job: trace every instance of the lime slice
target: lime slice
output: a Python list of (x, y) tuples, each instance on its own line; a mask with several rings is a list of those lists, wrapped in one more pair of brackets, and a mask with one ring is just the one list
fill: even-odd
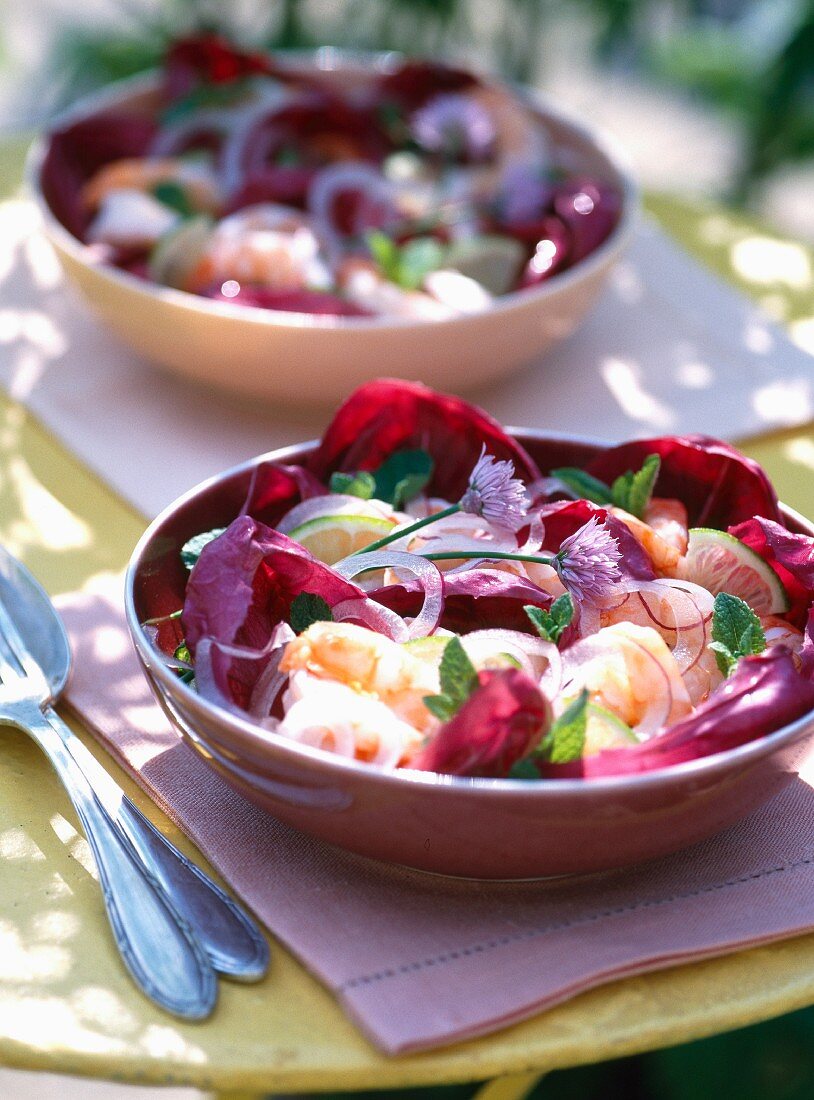
[(335, 514), (314, 518), (289, 531), (289, 537), (298, 542), (325, 564), (332, 565), (351, 554), (363, 549), (390, 532), (396, 522), (380, 517)]
[(623, 721), (610, 711), (594, 703), (589, 703), (587, 709), (587, 719), (584, 750), (582, 755), (587, 756), (593, 755), (605, 749), (624, 747), (638, 743), (634, 733)]
[(512, 289), (524, 259), (524, 247), (517, 241), (505, 236), (484, 235), (470, 238), (461, 238), (453, 242), (447, 250), (444, 266), (451, 268), (473, 279), (495, 296), (503, 294)]
[(760, 556), (733, 536), (715, 529), (695, 528), (690, 530), (684, 573), (685, 579), (700, 585), (715, 595), (724, 591), (743, 600), (759, 615), (779, 614), (788, 610), (790, 605), (784, 586), (775, 572)]
[(180, 226), (163, 235), (156, 244), (151, 254), (148, 265), (148, 272), (152, 281), (178, 289), (185, 289), (188, 278), (203, 256), (212, 234), (212, 224), (210, 219), (204, 216), (197, 216), (181, 222)]
[(403, 644), (405, 649), (416, 658), (439, 667), (445, 649), (452, 635), (448, 633), (444, 634), (437, 633), (432, 635), (409, 640)]

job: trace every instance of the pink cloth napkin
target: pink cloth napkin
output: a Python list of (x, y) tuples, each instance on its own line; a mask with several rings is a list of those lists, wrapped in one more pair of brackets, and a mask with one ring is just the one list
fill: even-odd
[(741, 824), (710, 840), (666, 859), (624, 871), (537, 883), (493, 884), (452, 880), (385, 866), (342, 852), (283, 825), (234, 793), (171, 729), (154, 701), (129, 643), (121, 609), (109, 596), (85, 593), (60, 602), (74, 649), (75, 669), (67, 699), (101, 741), (195, 843), (258, 916), (336, 996), (372, 1040), (388, 1054), (419, 1050), (492, 1031), (609, 980), (814, 930), (814, 791), (801, 779)]

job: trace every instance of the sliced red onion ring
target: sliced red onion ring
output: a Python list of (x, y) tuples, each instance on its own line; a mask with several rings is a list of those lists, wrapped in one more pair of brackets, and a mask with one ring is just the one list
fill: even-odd
[(330, 515), (350, 514), (375, 517), (388, 518), (393, 514), (391, 509), (387, 506), (346, 494), (329, 494), (310, 498), (295, 505), (277, 524), (277, 530), (284, 534), (288, 534), (297, 527), (312, 520)]
[(261, 99), (233, 113), (233, 122), (221, 153), (220, 164), (221, 183), (226, 194), (230, 194), (240, 186), (248, 169), (255, 163), (262, 163), (268, 144), (253, 141), (256, 126), (268, 116), (273, 116), (291, 100), (291, 92), (279, 85), (269, 85), (261, 94)]
[(342, 601), (331, 609), (334, 621), (343, 621), (354, 620), (377, 632), (385, 635), (392, 640), (400, 643), (408, 640), (411, 636), (407, 624), (397, 613), (372, 600), (359, 598)]
[[(375, 167), (365, 162), (344, 162), (330, 165), (319, 172), (312, 182), (308, 196), (308, 208), (313, 217), (316, 229), (331, 253), (336, 257), (341, 256), (345, 237), (358, 237), (366, 230), (378, 229), (398, 221), (394, 188)], [(342, 196), (355, 193), (361, 197), (348, 233), (336, 226), (336, 205)]]
[(431, 634), (438, 625), (444, 608), (444, 587), (443, 576), (435, 564), (417, 555), (395, 551), (383, 551), (350, 556), (334, 565), (333, 569), (348, 581), (362, 572), (389, 568), (406, 571), (415, 575), (424, 590), (424, 600), (420, 612), (409, 625), (408, 636), (412, 639)]
[[(227, 643), (208, 636), (201, 638), (196, 645), (195, 664), (195, 682), (199, 694), (240, 715), (249, 714), (265, 723), (277, 695), (287, 679), (287, 674), (279, 673), (278, 668), (285, 647), (295, 636), (289, 625), (283, 622), (277, 625), (263, 648), (257, 648)], [(222, 690), (217, 680), (212, 659), (213, 651), (236, 659), (249, 660), (259, 660), (265, 657), (268, 661), (252, 690), (248, 708), (244, 710), (236, 705)]]
[(562, 657), (556, 645), (541, 638), (508, 629), (484, 629), (467, 634), (461, 638), (462, 644), (473, 661), (497, 653), (506, 653), (518, 661), (523, 671), (538, 683), (547, 696), (553, 699), (559, 691), (562, 678)]

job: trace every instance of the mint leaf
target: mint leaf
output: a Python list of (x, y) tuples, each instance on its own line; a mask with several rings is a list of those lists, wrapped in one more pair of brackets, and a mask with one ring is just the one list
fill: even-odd
[(292, 629), (296, 634), (300, 634), (316, 622), (333, 621), (333, 615), (330, 607), (324, 599), (315, 593), (302, 592), (293, 599), (291, 604), (289, 621)]
[(638, 518), (643, 519), (645, 511), (652, 495), (653, 489), (660, 470), (661, 461), (659, 456), (654, 453), (647, 456), (639, 472), (629, 471), (617, 478), (611, 487), (613, 503)]
[(541, 638), (556, 644), (567, 627), (573, 621), (574, 607), (570, 594), (564, 593), (553, 602), (549, 610), (545, 610), (532, 605), (526, 605), (523, 609), (534, 626)]
[[(173, 656), (176, 660), (184, 662), (188, 664), (193, 664), (193, 659), (191, 653), (186, 644), (186, 642), (182, 642), (174, 651)], [(189, 684), (194, 680), (195, 674), (193, 669), (181, 669), (176, 671), (178, 678), (184, 683)]]
[(359, 471), (355, 473), (348, 473), (336, 472), (331, 475), (330, 482), (330, 489), (332, 493), (336, 493), (353, 496), (365, 500), (371, 499), (374, 495), (376, 488), (376, 483), (373, 475), (366, 471)]
[(540, 774), (537, 768), (527, 756), (515, 762), (511, 767), (508, 774), (508, 778), (523, 779), (540, 779)]
[(401, 246), (386, 234), (380, 231), (374, 231), (367, 234), (366, 240), (373, 259), (387, 279), (408, 290), (416, 290), (422, 283), (426, 275), (442, 266), (446, 255), (446, 248), (435, 237), (416, 237)]
[(554, 722), (544, 737), (535, 755), (541, 755), (551, 763), (564, 763), (580, 759), (584, 750), (588, 715), (587, 707), (590, 696), (586, 688), (579, 695)]
[(181, 549), (181, 559), (183, 563), (188, 570), (192, 570), (199, 558), (201, 553), (205, 546), (223, 533), (226, 528), (216, 528), (205, 532), (201, 533), (188, 540)]
[(184, 188), (179, 184), (173, 181), (164, 181), (156, 184), (152, 189), (153, 196), (164, 205), (174, 210), (184, 218), (194, 216), (195, 211)]
[(367, 234), (367, 243), (373, 259), (385, 277), (394, 282), (398, 282), (399, 254), (399, 247), (391, 238), (381, 231), (374, 231)]
[(432, 696), (425, 696), (423, 701), (432, 714), (444, 721), (448, 721), (461, 707), (479, 685), (478, 674), (458, 637), (454, 635), (446, 645), (441, 659), (439, 671), (441, 694)]
[(397, 509), (417, 495), (426, 487), (433, 475), (434, 465), (432, 457), (423, 449), (395, 451), (374, 474), (376, 499), (385, 501)]
[(730, 674), (740, 657), (762, 653), (766, 647), (765, 637), (759, 618), (746, 602), (735, 596), (722, 591), (715, 598), (713, 607), (712, 628), (713, 641), (709, 646), (715, 654), (719, 669), (726, 677)]
[(640, 470), (636, 472), (628, 471), (616, 478), (611, 486), (575, 467), (558, 468), (551, 471), (551, 476), (559, 479), (582, 498), (603, 506), (614, 505), (642, 519), (651, 497), (660, 468), (660, 457), (654, 453), (647, 456)]
[(435, 237), (418, 237), (407, 242), (400, 251), (398, 274), (398, 284), (408, 290), (415, 290), (420, 287), (426, 275), (443, 265), (446, 249)]
[(580, 499), (585, 499), (600, 505), (608, 505), (613, 503), (612, 495), (609, 487), (600, 480), (575, 467), (564, 467), (551, 470), (551, 476), (560, 480), (576, 493)]

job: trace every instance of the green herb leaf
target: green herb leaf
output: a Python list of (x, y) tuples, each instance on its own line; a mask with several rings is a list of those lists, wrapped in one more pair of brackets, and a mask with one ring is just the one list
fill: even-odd
[(190, 203), (186, 190), (179, 184), (173, 181), (164, 181), (156, 184), (152, 189), (152, 193), (156, 199), (164, 205), (176, 211), (184, 218), (193, 216), (196, 212)]
[(611, 488), (613, 503), (641, 520), (650, 501), (655, 483), (659, 473), (661, 461), (659, 456), (654, 453), (647, 456), (640, 470), (636, 472), (628, 471), (615, 480)]
[(434, 463), (432, 457), (423, 449), (395, 451), (374, 474), (376, 499), (385, 501), (397, 509), (417, 495), (424, 489), (431, 479), (434, 471)]
[(435, 237), (415, 237), (401, 247), (386, 234), (380, 231), (375, 231), (368, 234), (366, 240), (373, 259), (387, 279), (408, 290), (417, 290), (428, 273), (443, 266), (447, 250)]
[(365, 500), (372, 499), (376, 490), (376, 481), (372, 474), (366, 471), (359, 471), (355, 473), (348, 473), (336, 472), (331, 475), (330, 482), (330, 490), (334, 493), (349, 495)]
[(197, 562), (204, 547), (224, 532), (226, 528), (216, 528), (205, 532), (201, 533), (186, 542), (182, 548), (181, 553), (181, 559), (183, 563), (188, 570), (192, 570)]
[(540, 779), (540, 773), (530, 758), (526, 757), (515, 762), (511, 767), (508, 774), (509, 778), (522, 779)]
[(712, 629), (713, 642), (708, 646), (715, 654), (719, 670), (726, 676), (730, 675), (738, 660), (743, 656), (759, 654), (765, 650), (766, 644), (765, 636), (758, 617), (745, 601), (728, 593), (723, 592), (716, 595), (713, 606)]
[[(185, 662), (192, 665), (193, 659), (190, 651), (184, 640), (175, 650), (173, 655), (176, 660)], [(195, 675), (194, 670), (190, 669), (178, 670), (177, 674), (179, 679), (184, 683), (189, 684), (193, 682)]]
[(616, 478), (611, 486), (575, 467), (558, 468), (551, 471), (551, 476), (559, 479), (582, 498), (603, 506), (614, 505), (627, 511), (638, 518), (643, 519), (645, 511), (650, 500), (660, 468), (660, 457), (654, 453), (647, 456), (638, 472), (628, 471)]
[(570, 594), (565, 593), (553, 601), (549, 610), (545, 610), (532, 605), (524, 605), (524, 610), (542, 639), (556, 644), (564, 631), (572, 622), (574, 614), (574, 605)]
[(407, 290), (415, 290), (419, 288), (427, 274), (442, 267), (446, 251), (443, 245), (434, 237), (419, 237), (409, 241), (400, 249), (399, 275), (398, 284)]
[(324, 599), (315, 593), (302, 592), (293, 599), (290, 610), (290, 624), (295, 633), (299, 634), (303, 632), (316, 622), (333, 622), (333, 615), (330, 607)]
[(441, 659), (439, 671), (441, 694), (432, 696), (425, 696), (423, 701), (431, 713), (443, 721), (448, 721), (468, 699), (472, 693), (479, 685), (478, 674), (458, 637), (454, 635), (446, 645)]
[(554, 722), (544, 737), (539, 748), (534, 755), (539, 755), (553, 763), (565, 763), (580, 759), (584, 751), (587, 723), (589, 694), (586, 688), (579, 695)]
[(551, 470), (551, 476), (563, 482), (580, 497), (600, 505), (607, 505), (612, 504), (613, 500), (609, 486), (600, 480), (575, 467), (564, 467)]

